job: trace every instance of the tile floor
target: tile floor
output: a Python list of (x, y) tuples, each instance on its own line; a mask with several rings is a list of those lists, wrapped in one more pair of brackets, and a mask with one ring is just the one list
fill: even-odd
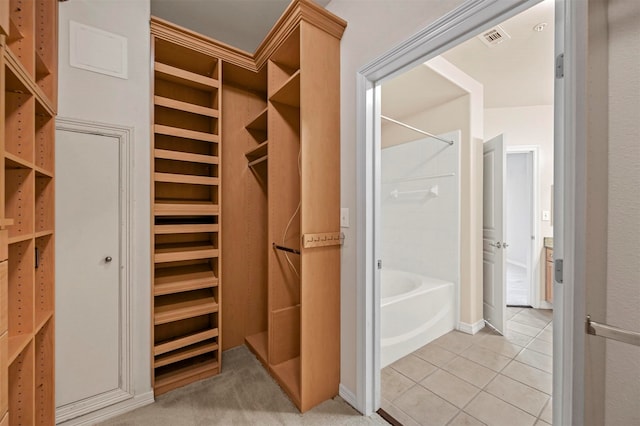
[(552, 311), (521, 308), (507, 308), (507, 331), (504, 337), (487, 327), (474, 336), (456, 331), (452, 331), (383, 369), (381, 374), (382, 408), (405, 426), (426, 425), (456, 425), (521, 426), (532, 425), (541, 426), (551, 424), (552, 360)]

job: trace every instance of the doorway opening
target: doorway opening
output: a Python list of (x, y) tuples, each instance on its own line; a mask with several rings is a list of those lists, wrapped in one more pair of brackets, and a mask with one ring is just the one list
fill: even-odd
[[(553, 170), (554, 86), (553, 68), (553, 1), (546, 1), (495, 26), (435, 57), (431, 56), (414, 68), (377, 83), (376, 98), (382, 120), (377, 154), (381, 169), (373, 171), (377, 200), (374, 222), (378, 237), (375, 251), (383, 266), (379, 278), (380, 327), (379, 340), (381, 346), (379, 363), (381, 408), (402, 423), (421, 422), (424, 416), (443, 424), (455, 419), (493, 424), (495, 413), (506, 410), (515, 419), (551, 422), (552, 360), (552, 312), (521, 308), (550, 308), (544, 289), (545, 254), (538, 222), (550, 220), (551, 184), (540, 190), (535, 183), (541, 173), (537, 153), (544, 157), (545, 173)], [(418, 297), (416, 289), (394, 274), (399, 268), (403, 273), (439, 279), (450, 274), (454, 296), (437, 303), (441, 306), (455, 305), (455, 317), (446, 331), (435, 319), (445, 310), (435, 309), (423, 322), (397, 324), (402, 315), (385, 316), (390, 298), (412, 301)], [(445, 140), (454, 132), (460, 133), (458, 167), (453, 173), (438, 161), (439, 169), (424, 168), (437, 154), (409, 147), (432, 143), (417, 133), (428, 133)], [(498, 62), (496, 51), (507, 50), (510, 42), (515, 50), (522, 50), (521, 40), (535, 44), (524, 28), (545, 38), (547, 48), (545, 60), (523, 64), (534, 70), (532, 81), (527, 69), (518, 69), (521, 64)], [(483, 179), (483, 142), (499, 136), (501, 148), (491, 160), (501, 165), (497, 173)], [(395, 351), (393, 357), (386, 356), (388, 343), (430, 334), (422, 346), (407, 345), (407, 353)], [(494, 84), (486, 74), (498, 74), (493, 66), (509, 69), (521, 88), (519, 92), (500, 75)], [(437, 214), (441, 195), (453, 196), (460, 208)], [(502, 47), (486, 47), (479, 43), (495, 30), (505, 41)], [(459, 185), (443, 194), (441, 182), (424, 179), (442, 179), (457, 176)], [(436, 260), (436, 266), (428, 267), (430, 261), (445, 254), (460, 256), (455, 266)], [(536, 137), (532, 124), (545, 131), (538, 144), (525, 151), (523, 146)], [(389, 87), (406, 87), (402, 96), (390, 92)], [(449, 84), (456, 87), (449, 96), (440, 89)], [(474, 282), (483, 283), (484, 291), (474, 294)], [(445, 81), (439, 85), (429, 71)], [(415, 319), (408, 307), (400, 310)], [(540, 18), (543, 8), (546, 13), (543, 26)], [(454, 226), (446, 227), (446, 219), (453, 220)], [(454, 240), (453, 250), (443, 247)], [(552, 237), (549, 226), (543, 236)], [(500, 198), (499, 208), (490, 204)], [(403, 158), (399, 151), (412, 151)], [(493, 326), (484, 330), (485, 320)], [(543, 79), (534, 74), (547, 72)], [(532, 115), (541, 121), (532, 123)], [(540, 86), (532, 91), (528, 86)]]

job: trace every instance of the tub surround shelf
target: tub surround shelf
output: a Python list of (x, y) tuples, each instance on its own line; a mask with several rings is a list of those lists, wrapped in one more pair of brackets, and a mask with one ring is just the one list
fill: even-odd
[[(154, 17), (151, 24), (155, 69), (153, 155), (154, 224), (152, 229), (154, 253), (154, 388), (156, 395), (220, 371), (222, 351), (245, 343), (303, 412), (338, 394), (340, 351), (337, 339), (316, 339), (312, 336), (335, 336), (339, 334), (340, 244), (310, 250), (300, 248), (302, 236), (321, 230), (339, 230), (340, 187), (339, 182), (340, 132), (339, 114), (340, 42), (346, 23), (309, 0), (293, 0), (254, 56)], [(200, 250), (191, 250), (187, 241), (208, 246), (208, 258), (199, 259)], [(214, 313), (203, 314), (212, 303), (199, 303), (207, 297), (216, 301)], [(185, 315), (165, 315), (166, 304)], [(207, 335), (208, 328), (220, 330), (214, 338)], [(219, 244), (222, 240), (232, 242), (222, 251)], [(225, 217), (234, 218), (225, 226), (219, 221)], [(300, 203), (300, 210), (294, 219), (290, 217)], [(313, 378), (313, 383), (304, 383), (302, 378)], [(173, 308), (183, 302), (184, 309)], [(196, 182), (203, 174), (208, 179)], [(287, 266), (285, 255), (294, 267)]]

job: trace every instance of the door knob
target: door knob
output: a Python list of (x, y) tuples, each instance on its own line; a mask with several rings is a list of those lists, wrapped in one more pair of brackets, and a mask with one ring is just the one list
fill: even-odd
[(494, 244), (493, 243), (489, 243), (489, 245), (490, 245), (499, 249), (499, 248), (503, 247), (502, 246), (501, 242), (498, 242)]
[(107, 256), (105, 259), (106, 264), (107, 263), (109, 263), (113, 260), (111, 256)]
[(508, 246), (508, 245), (505, 241), (502, 245), (503, 248), (507, 248)]

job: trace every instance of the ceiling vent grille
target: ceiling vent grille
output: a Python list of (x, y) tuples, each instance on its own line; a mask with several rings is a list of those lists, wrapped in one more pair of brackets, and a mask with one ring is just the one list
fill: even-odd
[(494, 47), (502, 42), (511, 38), (507, 32), (500, 26), (495, 26), (478, 36), (483, 43), (489, 47)]

